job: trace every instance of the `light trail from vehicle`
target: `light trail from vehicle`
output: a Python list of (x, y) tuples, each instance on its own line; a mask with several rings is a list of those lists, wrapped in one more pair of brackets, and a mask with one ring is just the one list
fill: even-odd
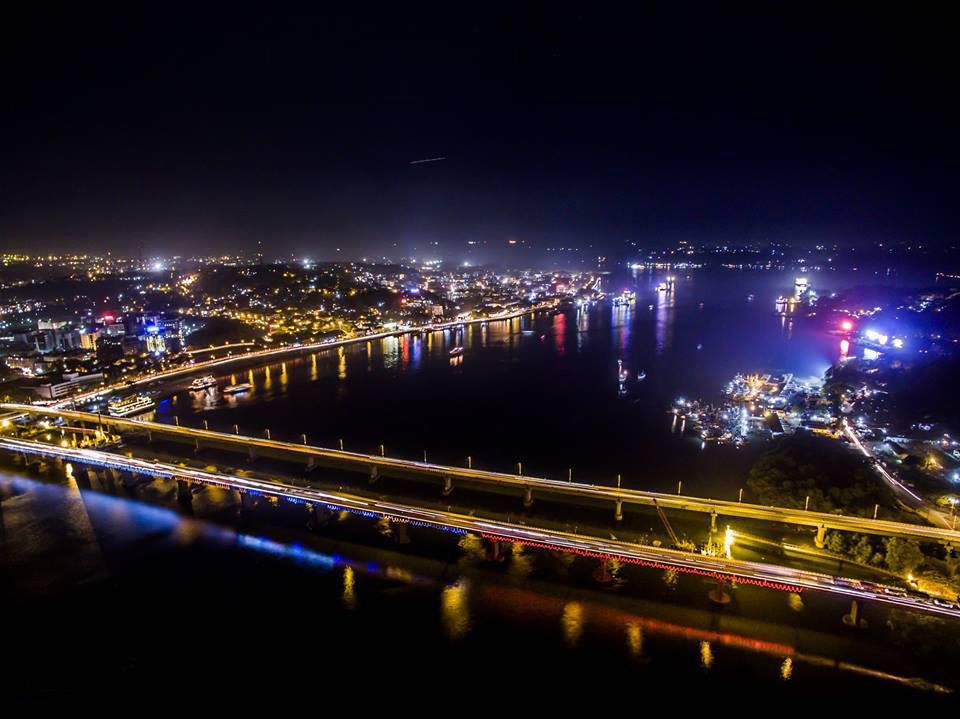
[(307, 487), (292, 486), (279, 481), (237, 476), (128, 457), (97, 450), (57, 446), (0, 436), (0, 448), (10, 452), (35, 455), (147, 475), (217, 486), (308, 505), (320, 504), (334, 511), (344, 510), (373, 518), (383, 518), (416, 526), (425, 526), (459, 534), (473, 533), (492, 540), (508, 542), (606, 560), (614, 560), (651, 568), (670, 569), (711, 578), (719, 582), (736, 582), (793, 592), (812, 590), (843, 596), (857, 601), (867, 600), (906, 609), (960, 619), (960, 606), (946, 602), (938, 604), (933, 600), (877, 584), (773, 565), (690, 553), (676, 550), (599, 538), (481, 518)]

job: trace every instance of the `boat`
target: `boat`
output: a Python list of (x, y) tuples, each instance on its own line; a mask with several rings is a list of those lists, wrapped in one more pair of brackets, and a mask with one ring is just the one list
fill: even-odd
[(642, 381), (646, 378), (646, 374), (643, 370), (639, 371), (637, 375), (637, 379), (638, 381)]
[(241, 384), (229, 385), (222, 390), (224, 394), (235, 394), (244, 392), (249, 391), (253, 386), (249, 383), (239, 383)]
[(156, 404), (152, 397), (147, 394), (139, 393), (122, 398), (116, 397), (109, 400), (107, 408), (109, 415), (116, 417), (126, 417), (148, 411), (154, 408)]
[(464, 351), (464, 347), (458, 346), (449, 351), (449, 357), (456, 357), (462, 355)]
[(190, 385), (190, 390), (202, 390), (212, 386), (216, 386), (217, 382), (213, 375), (206, 375), (206, 376), (194, 379)]
[(628, 373), (623, 367), (623, 363), (621, 358), (618, 362), (618, 380), (621, 385), (627, 381), (628, 377)]

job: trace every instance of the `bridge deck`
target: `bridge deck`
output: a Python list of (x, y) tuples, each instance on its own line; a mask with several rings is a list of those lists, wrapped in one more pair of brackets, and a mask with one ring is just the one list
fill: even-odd
[(56, 408), (8, 404), (0, 404), (0, 410), (101, 425), (112, 430), (141, 431), (209, 446), (304, 463), (312, 461), (319, 466), (370, 473), (374, 468), (378, 475), (406, 478), (423, 478), (442, 483), (447, 479), (481, 489), (522, 494), (528, 490), (536, 496), (572, 499), (588, 504), (622, 502), (623, 507), (659, 505), (664, 508), (798, 525), (887, 536), (895, 536), (960, 545), (960, 531), (882, 520), (744, 503), (548, 479), (471, 468), (442, 465), (346, 451), (214, 431)]
[(631, 543), (446, 512), (307, 487), (298, 487), (272, 480), (223, 474), (139, 459), (96, 450), (56, 446), (0, 436), (0, 449), (124, 471), (218, 486), (314, 506), (321, 505), (412, 524), (419, 524), (461, 533), (474, 533), (493, 541), (514, 542), (551, 550), (579, 554), (603, 560), (612, 559), (653, 568), (671, 568), (724, 581), (732, 580), (785, 591), (799, 592), (805, 589), (842, 595), (859, 600), (869, 600), (902, 608), (956, 618), (960, 617), (960, 608), (954, 605), (938, 605), (922, 597), (889, 592), (881, 585), (847, 580), (809, 571)]

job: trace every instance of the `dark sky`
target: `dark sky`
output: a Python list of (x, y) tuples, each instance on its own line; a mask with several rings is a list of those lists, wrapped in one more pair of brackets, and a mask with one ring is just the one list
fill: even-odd
[[(213, 9), (168, 3), (120, 8), (73, 2), (64, 10), (46, 2), (3, 20), (0, 170), (0, 250), (77, 249), (158, 253), (250, 249), (260, 237), (270, 252), (314, 256), (418, 253), (462, 257), (467, 240), (484, 241), (491, 256), (515, 238), (540, 249), (557, 244), (617, 248), (627, 241), (656, 246), (677, 240), (865, 243), (898, 240), (946, 243), (956, 239), (960, 113), (955, 38), (948, 17), (868, 4), (859, 10), (807, 3), (663, 3), (448, 3), (434, 7), (402, 3), (340, 3), (304, 14), (226, 5)], [(410, 166), (410, 161), (439, 156), (445, 161)]]

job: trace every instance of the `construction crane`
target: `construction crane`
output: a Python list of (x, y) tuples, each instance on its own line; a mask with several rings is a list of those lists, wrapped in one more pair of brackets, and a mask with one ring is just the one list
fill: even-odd
[(682, 542), (677, 536), (666, 515), (656, 500), (657, 499), (653, 499), (653, 503), (655, 507), (659, 517), (663, 524), (671, 540), (673, 546), (677, 548), (689, 551), (696, 547), (690, 542)]

